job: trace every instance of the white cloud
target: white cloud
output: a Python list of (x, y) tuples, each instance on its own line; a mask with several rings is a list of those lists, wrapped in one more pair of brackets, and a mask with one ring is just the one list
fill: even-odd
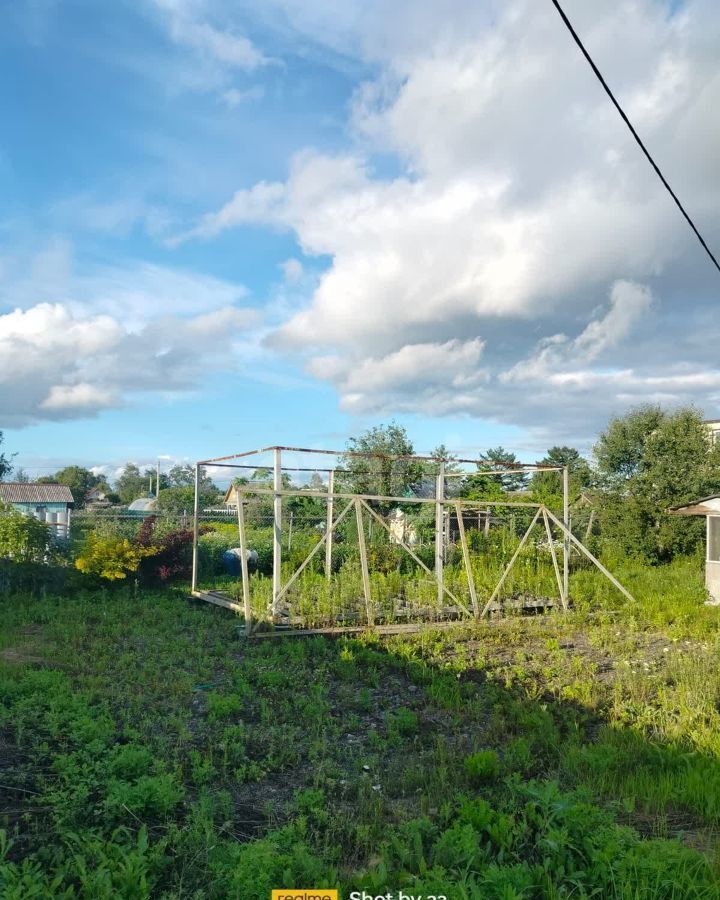
[(406, 345), (396, 351), (381, 357), (372, 357), (356, 360), (334, 356), (313, 358), (308, 365), (308, 371), (318, 379), (329, 381), (335, 385), (341, 397), (341, 407), (349, 412), (361, 414), (403, 410), (419, 410), (432, 415), (441, 415), (461, 411), (466, 404), (465, 395), (488, 380), (488, 372), (479, 366), (484, 344), (478, 339), (465, 341), (453, 340), (447, 342)]
[(255, 310), (238, 305), (246, 296), (244, 287), (204, 275), (136, 261), (124, 261), (111, 266), (92, 265), (78, 272), (70, 243), (58, 239), (33, 254), (22, 253), (8, 254), (2, 261), (0, 284), (6, 312), (0, 305), (0, 421), (7, 427), (18, 427), (42, 420), (86, 417), (105, 409), (126, 405), (144, 393), (167, 399), (195, 389), (208, 372), (239, 369), (239, 346), (251, 344), (261, 319)]
[[(427, 2), (327, 4), (326, 0), (269, 0), (295, 29), (333, 50), (372, 63), (377, 75), (357, 89), (349, 118), (356, 145), (334, 156), (308, 149), (295, 156), (286, 180), (245, 186), (178, 240), (207, 239), (238, 225), (257, 224), (293, 233), (305, 255), (331, 259), (303, 309), (293, 309), (271, 338), (273, 344), (309, 358), (309, 372), (336, 385), (344, 409), (444, 410), (533, 425), (550, 417), (560, 427), (577, 427), (578, 411), (596, 421), (615, 406), (656, 396), (711, 404), (718, 401), (711, 351), (698, 347), (691, 313), (675, 318), (671, 300), (691, 273), (694, 287), (681, 298), (703, 317), (711, 270), (677, 210), (640, 153), (553, 10), (526, 0), (485, 5), (453, 0), (443, 7)], [(716, 245), (720, 192), (712, 161), (720, 154), (720, 127), (712, 111), (720, 102), (714, 47), (720, 37), (720, 13), (708, 0), (691, 0), (672, 12), (655, 0), (609, 5), (574, 0), (568, 13), (677, 189)], [(461, 349), (482, 344), (484, 377), (464, 392), (455, 379), (477, 377), (477, 360)], [(393, 154), (400, 172), (378, 175), (373, 162)], [(601, 316), (594, 312), (610, 293), (610, 308)]]
[(531, 357), (517, 363), (509, 370), (500, 374), (500, 381), (521, 381), (536, 378), (546, 378), (563, 367), (589, 363), (601, 356), (605, 351), (618, 345), (629, 335), (634, 325), (650, 310), (652, 299), (650, 290), (646, 286), (626, 281), (617, 281), (612, 287), (610, 294), (610, 308), (602, 318), (592, 320), (574, 340), (570, 340), (565, 334), (559, 334), (543, 339)]
[(164, 14), (171, 37), (175, 42), (188, 46), (203, 56), (223, 65), (246, 71), (251, 71), (269, 62), (266, 56), (244, 35), (227, 28), (216, 27), (204, 18), (203, 4), (184, 0), (153, 0), (154, 5)]
[(145, 322), (164, 315), (191, 316), (239, 304), (247, 299), (247, 290), (241, 285), (190, 270), (135, 260), (120, 260), (111, 264), (86, 262), (76, 265), (72, 243), (62, 238), (55, 238), (43, 247), (9, 253), (4, 259), (0, 277), (3, 305), (28, 308), (42, 301), (59, 302), (78, 312), (83, 318), (100, 313), (114, 317), (130, 329), (142, 327)]
[(264, 89), (259, 84), (254, 87), (242, 90), (237, 88), (231, 88), (223, 92), (222, 99), (226, 106), (233, 109), (246, 102), (257, 100), (261, 99), (264, 95)]
[(105, 408), (110, 408), (118, 405), (118, 397), (110, 391), (101, 389), (91, 384), (82, 382), (70, 385), (53, 385), (48, 395), (40, 405), (40, 409), (60, 411), (77, 411), (93, 413)]
[(281, 264), (284, 280), (289, 284), (296, 284), (302, 277), (304, 270), (302, 262), (295, 258), (289, 258)]

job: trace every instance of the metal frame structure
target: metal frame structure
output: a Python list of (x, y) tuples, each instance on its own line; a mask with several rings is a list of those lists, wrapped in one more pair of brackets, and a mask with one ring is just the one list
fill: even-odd
[[(572, 547), (588, 558), (629, 600), (635, 599), (571, 531), (569, 517), (569, 475), (567, 466), (524, 464), (503, 467), (468, 459), (452, 459), (456, 463), (476, 466), (474, 472), (447, 472), (443, 462), (428, 456), (397, 456), (281, 446), (273, 446), (251, 451), (199, 461), (195, 464), (195, 482), (192, 559), (192, 596), (233, 610), (243, 615), (248, 637), (253, 631), (245, 522), (245, 505), (252, 496), (273, 498), (273, 546), (272, 599), (268, 613), (273, 624), (289, 623), (281, 613), (281, 604), (290, 589), (314, 557), (324, 548), (324, 566), (326, 577), (331, 579), (333, 533), (353, 510), (356, 523), (366, 619), (366, 625), (349, 628), (337, 626), (321, 629), (307, 629), (298, 633), (355, 631), (375, 627), (364, 523), (366, 515), (390, 532), (389, 524), (371, 507), (370, 502), (408, 504), (433, 504), (435, 508), (434, 569), (430, 569), (407, 543), (396, 538), (396, 543), (428, 574), (436, 581), (438, 608), (442, 609), (447, 597), (452, 603), (451, 611), (474, 619), (504, 608), (497, 600), (502, 588), (534, 528), (541, 524), (548, 542), (561, 606), (565, 611), (569, 604), (569, 562)], [(239, 542), (241, 553), (242, 604), (231, 601), (220, 592), (200, 590), (198, 586), (199, 564), (198, 552), (201, 472), (204, 466), (234, 469), (265, 468), (235, 461), (272, 453), (272, 488), (250, 484), (235, 486)], [(398, 496), (344, 492), (335, 490), (335, 475), (339, 468), (283, 467), (283, 453), (293, 453), (428, 463), (436, 464), (434, 497)], [(471, 558), (462, 512), (468, 509), (485, 509), (506, 507), (533, 511), (533, 517), (488, 600), (481, 609), (472, 571)], [(544, 504), (514, 500), (480, 501), (445, 497), (446, 479), (474, 474), (503, 475), (543, 471), (561, 472), (563, 489), (563, 515), (561, 520)], [(326, 502), (326, 521), (324, 534), (286, 583), (282, 584), (282, 501), (290, 497), (316, 497)], [(444, 516), (447, 508), (453, 509), (457, 516), (463, 562), (469, 590), (471, 609), (444, 584)], [(283, 488), (282, 471), (325, 473), (328, 479), (327, 490)], [(561, 536), (562, 568), (558, 562), (553, 525)], [(554, 604), (534, 601), (524, 605), (539, 607)], [(339, 502), (342, 511), (334, 514)]]

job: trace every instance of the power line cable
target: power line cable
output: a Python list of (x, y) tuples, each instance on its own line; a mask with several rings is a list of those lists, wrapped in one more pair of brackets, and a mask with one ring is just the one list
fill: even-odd
[(557, 0), (551, 0), (567, 28), (615, 107), (664, 186), (667, 190), (716, 268), (720, 273), (720, 264), (703, 237), (699, 230), (675, 193), (643, 142), (595, 63)]

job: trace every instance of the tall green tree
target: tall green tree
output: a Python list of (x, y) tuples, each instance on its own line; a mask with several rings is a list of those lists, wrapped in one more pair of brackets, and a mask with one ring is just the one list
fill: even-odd
[[(195, 474), (194, 466), (190, 464), (176, 464), (170, 470), (167, 476), (167, 485), (163, 485), (161, 479), (161, 486), (173, 487), (194, 486)], [(201, 473), (202, 478), (208, 477)]]
[[(548, 465), (567, 466), (569, 475), (569, 493), (571, 501), (577, 499), (583, 491), (593, 485), (593, 473), (590, 465), (576, 448), (565, 446), (554, 446), (549, 449), (545, 457), (540, 461), (540, 465)], [(557, 505), (562, 502), (563, 483), (562, 473), (558, 471), (535, 472), (530, 479), (530, 488), (535, 499), (548, 505)]]
[(116, 480), (115, 485), (115, 490), (120, 499), (123, 504), (128, 504), (139, 498), (147, 496), (149, 487), (149, 479), (141, 474), (139, 467), (133, 463), (128, 462)]
[(521, 490), (527, 486), (527, 474), (522, 472), (493, 475), (488, 470), (488, 466), (499, 468), (512, 468), (518, 464), (517, 455), (501, 446), (497, 446), (479, 454), (478, 467), (478, 472), (471, 475), (465, 481), (464, 494), (471, 499), (498, 499), (508, 492)]
[[(150, 491), (153, 495), (157, 495), (158, 488), (157, 485), (158, 476), (157, 467), (149, 466), (144, 469), (143, 474), (147, 486), (146, 490)], [(171, 484), (168, 473), (159, 472), (160, 490), (171, 486)]]
[[(194, 508), (194, 497), (195, 493), (193, 472), (193, 484), (181, 484), (163, 488), (162, 483), (158, 498), (158, 506), (161, 511), (173, 514), (191, 513)], [(211, 507), (220, 503), (223, 496), (210, 477), (202, 472), (199, 487), (199, 499), (201, 508)]]
[(65, 485), (70, 488), (76, 509), (81, 509), (85, 506), (87, 493), (94, 487), (102, 487), (109, 490), (106, 480), (101, 476), (95, 474), (85, 467), (73, 465), (65, 467), (52, 475), (44, 476), (37, 479), (38, 483), (56, 483)]
[(597, 467), (604, 492), (600, 510), (600, 518), (604, 538), (612, 540), (625, 553), (639, 553), (654, 561), (665, 561), (677, 554), (692, 551), (703, 539), (703, 521), (673, 516), (668, 511), (671, 507), (684, 504), (720, 490), (720, 447), (712, 445), (699, 411), (691, 407), (668, 412), (655, 405), (640, 407), (612, 420), (597, 442), (594, 450)]
[(437, 470), (437, 463), (444, 463), (446, 473), (455, 473), (460, 471), (460, 465), (457, 461), (457, 456), (449, 451), (445, 444), (443, 442), (430, 452), (433, 462), (429, 463), (429, 469), (433, 472)]
[[(392, 421), (388, 424), (370, 428), (357, 437), (350, 438), (346, 444), (348, 452), (342, 459), (342, 467), (345, 471), (338, 475), (338, 483), (351, 492), (392, 496), (405, 496), (410, 494), (423, 478), (424, 467), (421, 461), (405, 458), (415, 455), (414, 447), (404, 427)], [(356, 456), (352, 454), (378, 454), (374, 457)]]

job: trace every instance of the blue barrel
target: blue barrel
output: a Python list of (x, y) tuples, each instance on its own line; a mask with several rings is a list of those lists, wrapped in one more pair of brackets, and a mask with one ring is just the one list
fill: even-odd
[(227, 574), (233, 576), (239, 576), (241, 573), (241, 563), (239, 555), (233, 550), (226, 550), (223, 554), (222, 558), (224, 567)]

